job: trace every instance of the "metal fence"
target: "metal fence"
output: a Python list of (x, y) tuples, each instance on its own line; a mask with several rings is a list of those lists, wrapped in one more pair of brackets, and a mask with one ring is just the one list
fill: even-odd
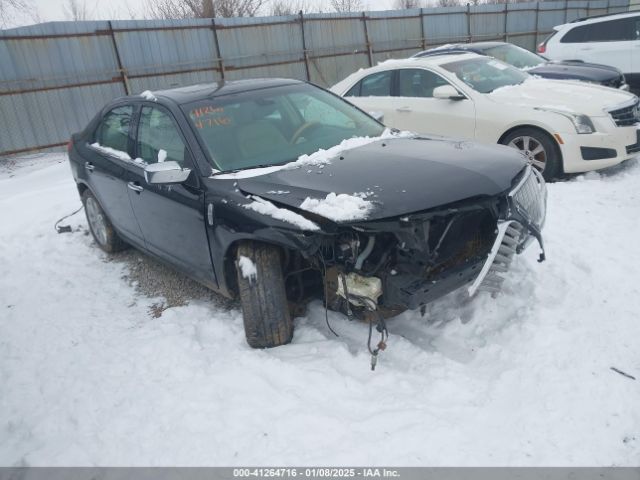
[(566, 0), (558, 1), (486, 5), (355, 13), (298, 15), (278, 17), (169, 20), (54, 22), (0, 31), (0, 157), (37, 150), (58, 149), (65, 145), (71, 133), (80, 130), (99, 109), (112, 98), (144, 91), (197, 83), (253, 77), (289, 77), (308, 80), (328, 87), (359, 68), (370, 66), (388, 58), (406, 57), (420, 50), (445, 43), (487, 40), (504, 40), (532, 49), (552, 31), (552, 27), (580, 17), (627, 11), (630, 0)]

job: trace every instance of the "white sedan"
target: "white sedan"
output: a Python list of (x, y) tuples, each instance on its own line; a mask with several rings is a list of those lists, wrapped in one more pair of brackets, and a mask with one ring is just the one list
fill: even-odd
[(500, 143), (521, 150), (535, 166), (542, 170), (546, 178), (552, 178), (563, 173), (583, 172), (612, 166), (630, 158), (640, 151), (640, 103), (636, 96), (627, 92), (579, 82), (539, 79), (495, 59), (469, 53), (386, 61), (375, 67), (358, 71), (331, 88), (334, 93), (344, 97), (365, 111), (382, 113), (387, 126), (421, 133), (473, 139), (487, 143)]

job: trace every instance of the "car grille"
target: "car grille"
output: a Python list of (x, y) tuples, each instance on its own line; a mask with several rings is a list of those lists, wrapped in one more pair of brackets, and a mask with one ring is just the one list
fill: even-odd
[(609, 113), (615, 122), (618, 127), (629, 126), (633, 125), (640, 121), (640, 102), (636, 101), (634, 104), (621, 108), (615, 110), (611, 110)]
[(520, 211), (527, 219), (540, 228), (544, 223), (546, 212), (546, 205), (547, 195), (545, 182), (541, 174), (534, 167), (527, 167), (527, 170), (518, 184), (509, 194), (513, 199), (517, 207)]

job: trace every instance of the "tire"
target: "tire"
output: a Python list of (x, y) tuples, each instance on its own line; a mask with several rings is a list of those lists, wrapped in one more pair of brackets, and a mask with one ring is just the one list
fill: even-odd
[(517, 149), (523, 152), (534, 167), (541, 171), (545, 180), (553, 180), (563, 173), (561, 153), (558, 146), (555, 142), (547, 133), (535, 128), (527, 127), (522, 127), (511, 132), (502, 139), (500, 143)]
[(91, 233), (95, 241), (102, 250), (108, 253), (114, 253), (126, 249), (128, 246), (119, 236), (96, 198), (88, 188), (83, 193), (81, 198)]
[[(281, 252), (276, 246), (254, 242), (245, 242), (238, 247), (236, 261), (237, 280), (244, 321), (244, 326), (247, 343), (253, 348), (271, 348), (286, 344), (291, 341), (293, 333), (293, 326), (286, 295), (285, 284), (281, 262)], [(252, 261), (256, 269), (256, 276), (252, 278), (245, 278), (239, 265), (240, 257), (245, 257)]]

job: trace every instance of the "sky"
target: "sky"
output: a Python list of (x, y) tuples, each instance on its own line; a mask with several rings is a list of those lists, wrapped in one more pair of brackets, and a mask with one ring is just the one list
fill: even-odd
[[(131, 18), (130, 10), (140, 18), (144, 17), (145, 0), (84, 0), (92, 19), (126, 19)], [(30, 0), (35, 10), (26, 15), (16, 16), (8, 22), (7, 27), (12, 27), (41, 22), (51, 21), (68, 20), (65, 16), (65, 6), (68, 0)], [(393, 0), (364, 0), (363, 3), (368, 10), (383, 10), (391, 7)], [(307, 2), (320, 7), (324, 5), (324, 9), (328, 11), (328, 0), (311, 0)]]

